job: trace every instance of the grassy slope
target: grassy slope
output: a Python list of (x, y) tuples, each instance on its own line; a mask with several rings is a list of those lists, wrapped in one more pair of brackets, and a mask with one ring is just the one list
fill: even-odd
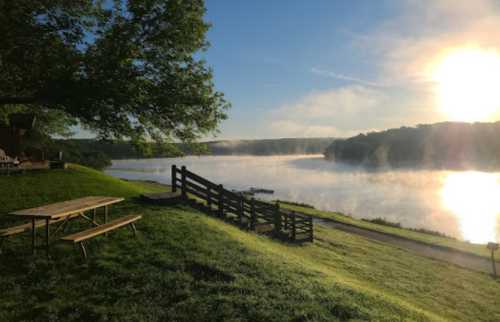
[(407, 229), (387, 226), (373, 223), (353, 218), (349, 216), (334, 212), (318, 210), (308, 207), (303, 207), (283, 202), (281, 204), (284, 208), (308, 214), (316, 217), (330, 219), (360, 227), (382, 232), (430, 244), (438, 245), (455, 249), (474, 254), (485, 257), (490, 258), (490, 252), (485, 245), (471, 243), (451, 238), (424, 233)]
[[(114, 216), (140, 211), (145, 218), (137, 225), (141, 235), (136, 239), (130, 238), (130, 232), (125, 229), (112, 234), (109, 239), (99, 238), (91, 244), (91, 259), (88, 264), (83, 264), (77, 252), (69, 245), (57, 244), (53, 251), (54, 260), (48, 261), (42, 256), (30, 258), (28, 236), (13, 238), (5, 244), (5, 255), (0, 256), (0, 321), (25, 320), (74, 320), (159, 321), (163, 320), (202, 321), (232, 320), (303, 321), (312, 320), (325, 321), (353, 319), (370, 320), (500, 320), (500, 281), (493, 281), (489, 276), (413, 255), (402, 250), (330, 229), (318, 227), (316, 243), (303, 246), (290, 246), (241, 230), (188, 208), (144, 206), (129, 200), (111, 211)], [(131, 197), (147, 190), (159, 190), (158, 186), (143, 183), (123, 182), (83, 168), (74, 168), (67, 172), (38, 173), (23, 177), (0, 177), (0, 211), (15, 209), (87, 194), (103, 194)], [(14, 184), (19, 194), (11, 192)], [(45, 189), (39, 189), (43, 181)], [(71, 228), (78, 229), (76, 222)]]
[(69, 170), (60, 170), (29, 172), (22, 175), (18, 174), (9, 176), (0, 176), (0, 189), (1, 193), (0, 200), (0, 211), (4, 213), (21, 208), (25, 208), (37, 206), (45, 203), (66, 200), (83, 196), (94, 195), (113, 196), (130, 197), (151, 190), (161, 190), (161, 187), (156, 187), (150, 183), (142, 182), (138, 183), (125, 181), (109, 176), (104, 176), (101, 172), (77, 165), (70, 165)]

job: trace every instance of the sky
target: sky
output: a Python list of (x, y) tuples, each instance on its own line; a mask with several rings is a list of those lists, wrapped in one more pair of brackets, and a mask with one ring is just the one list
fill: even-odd
[[(349, 136), (374, 130), (451, 120), (439, 107), (436, 86), (425, 71), (449, 49), (474, 46), (486, 50), (500, 49), (500, 1), (480, 0), (358, 0), (354, 1), (328, 0), (294, 1), (285, 0), (261, 1), (206, 0), (207, 18), (213, 25), (207, 36), (212, 45), (204, 55), (214, 71), (216, 88), (223, 92), (232, 104), (228, 119), (221, 126), (220, 138), (243, 139), (289, 137)], [(488, 121), (496, 120), (497, 115), (489, 115)]]
[[(496, 96), (497, 90), (484, 85), (496, 83), (496, 76), (484, 75), (496, 71), (489, 62), (500, 62), (500, 0), (313, 0), (307, 1), (269, 0), (206, 0), (206, 20), (213, 24), (207, 36), (211, 46), (201, 55), (213, 69), (215, 86), (232, 104), (228, 117), (221, 125), (217, 139), (248, 139), (294, 137), (345, 137), (389, 128), (450, 120), (469, 121), (492, 121), (500, 119), (500, 95)], [(480, 72), (476, 70), (475, 61), (485, 62)], [(474, 48), (452, 59), (446, 59), (465, 49)], [(491, 108), (476, 108), (477, 102), (484, 103)], [(467, 65), (474, 65), (470, 70), (464, 69)], [(486, 112), (479, 115), (474, 109)], [(456, 113), (456, 105), (462, 113)], [(437, 70), (445, 71), (438, 75)]]

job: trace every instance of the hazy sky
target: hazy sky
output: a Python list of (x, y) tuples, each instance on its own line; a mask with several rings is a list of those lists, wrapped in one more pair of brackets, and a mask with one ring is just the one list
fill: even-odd
[[(229, 113), (229, 119), (222, 124), (220, 138), (263, 138), (286, 137), (349, 136), (362, 132), (423, 123), (431, 123), (451, 119), (439, 108), (437, 88), (431, 69), (447, 52), (466, 47), (472, 47), (488, 51), (500, 50), (500, 0), (318, 0), (302, 1), (280, 0), (206, 0), (207, 18), (213, 25), (208, 35), (211, 46), (203, 55), (214, 70), (216, 88), (224, 93), (233, 106)], [(498, 113), (488, 115), (488, 121), (497, 119)]]
[[(207, 0), (207, 18), (214, 24), (208, 36), (212, 45), (205, 57), (214, 69), (216, 85), (233, 104), (229, 119), (222, 125), (221, 138), (252, 138), (298, 136), (345, 136), (375, 129), (442, 121), (449, 118), (437, 108), (435, 86), (426, 74), (429, 65), (448, 49), (475, 46), (488, 50), (500, 48), (500, 1), (478, 0), (387, 0), (383, 1), (361, 0), (261, 1)], [(489, 120), (497, 119), (492, 115)]]

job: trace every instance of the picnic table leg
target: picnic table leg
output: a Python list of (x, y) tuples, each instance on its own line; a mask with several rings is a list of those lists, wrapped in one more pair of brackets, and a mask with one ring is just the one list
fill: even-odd
[(84, 242), (80, 242), (80, 244), (79, 242), (80, 248), (82, 252), (82, 254), (85, 260), (87, 259), (87, 253), (86, 248)]
[(32, 254), (36, 254), (36, 231), (35, 222), (36, 220), (33, 216), (32, 218), (32, 225), (31, 229), (32, 235)]
[(94, 208), (93, 210), (93, 214), (92, 219), (95, 223), (96, 222), (96, 218), (97, 208)]
[(132, 222), (130, 225), (133, 232), (134, 237), (138, 236), (137, 235), (137, 231), (134, 223)]
[[(106, 224), (108, 220), (108, 206), (105, 206), (104, 220), (104, 224)], [(106, 231), (105, 236), (108, 236), (108, 234)]]
[(53, 229), (53, 235), (56, 235), (60, 230), (65, 233), (66, 227), (71, 216), (69, 216), (65, 218), (62, 223), (58, 225), (54, 231)]
[(49, 254), (49, 245), (50, 231), (49, 223), (50, 219), (48, 218), (47, 217), (45, 221), (46, 227), (45, 226), (46, 230), (45, 235), (46, 239), (46, 246), (45, 244), (46, 250), (46, 254), (48, 258)]

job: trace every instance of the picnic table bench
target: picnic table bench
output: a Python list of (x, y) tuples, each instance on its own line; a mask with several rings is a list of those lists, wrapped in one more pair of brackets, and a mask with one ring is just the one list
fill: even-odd
[(140, 215), (129, 215), (127, 216), (121, 217), (108, 223), (66, 236), (61, 238), (62, 240), (80, 245), (84, 258), (87, 258), (87, 252), (85, 246), (85, 241), (108, 232), (116, 229), (122, 227), (129, 225), (131, 228), (135, 237), (136, 233), (135, 222), (143, 217)]
[[(98, 208), (104, 208), (104, 224), (107, 224), (109, 206), (120, 202), (124, 200), (123, 198), (96, 196), (90, 196), (52, 204), (39, 207), (16, 211), (9, 214), (16, 216), (30, 219), (31, 223), (21, 225), (1, 230), (0, 231), (0, 237), (4, 238), (10, 236), (28, 231), (31, 231), (32, 243), (32, 252), (36, 253), (36, 228), (45, 226), (45, 246), (47, 254), (49, 254), (50, 224), (61, 222), (59, 226), (56, 228), (55, 232), (65, 228), (69, 220), (78, 217), (83, 218), (95, 226), (100, 226), (96, 217)], [(93, 211), (92, 217), (85, 216), (86, 211)], [(109, 226), (115, 228), (118, 226)]]

